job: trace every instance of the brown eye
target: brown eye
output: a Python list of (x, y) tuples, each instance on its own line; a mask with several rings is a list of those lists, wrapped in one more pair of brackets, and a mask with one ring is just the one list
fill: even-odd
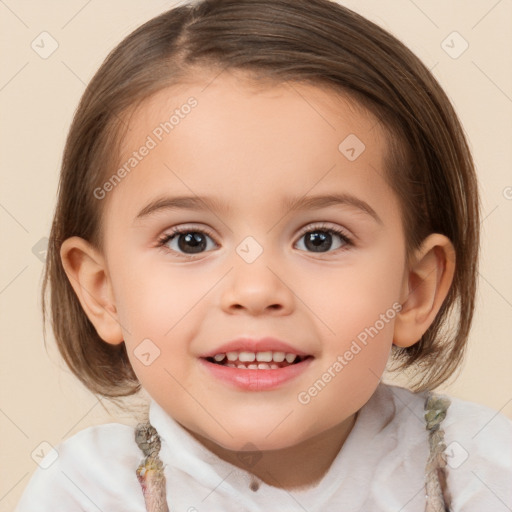
[(172, 238), (177, 238), (178, 242), (178, 246), (181, 251), (186, 252), (197, 253), (203, 251), (207, 247), (207, 243), (206, 236), (202, 233), (192, 232), (194, 233), (180, 234), (176, 235)]
[(202, 230), (196, 229), (175, 229), (170, 233), (163, 236), (159, 241), (158, 246), (165, 247), (174, 252), (185, 255), (191, 255), (198, 254), (211, 249), (216, 246), (216, 244), (208, 233)]
[(301, 235), (300, 239), (304, 239), (303, 245), (306, 251), (319, 253), (330, 252), (351, 245), (351, 240), (341, 230), (334, 228), (328, 228), (318, 227), (309, 229)]

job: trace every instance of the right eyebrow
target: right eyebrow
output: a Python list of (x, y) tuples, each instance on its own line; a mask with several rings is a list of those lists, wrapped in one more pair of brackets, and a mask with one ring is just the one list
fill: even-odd
[(226, 212), (230, 209), (228, 205), (219, 202), (213, 198), (206, 196), (181, 196), (171, 197), (165, 196), (150, 201), (146, 206), (142, 208), (136, 216), (134, 220), (139, 220), (152, 215), (160, 211), (182, 209), (195, 210), (209, 210), (217, 212)]

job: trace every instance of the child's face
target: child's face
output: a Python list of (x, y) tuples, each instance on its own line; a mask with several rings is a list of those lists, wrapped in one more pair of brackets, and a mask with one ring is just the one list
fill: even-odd
[[(129, 120), (130, 128), (123, 143), (120, 167), (134, 157), (127, 167), (131, 171), (108, 194), (104, 221), (105, 251), (117, 315), (131, 362), (144, 388), (168, 413), (188, 429), (224, 447), (239, 450), (248, 442), (262, 450), (290, 446), (335, 427), (347, 424), (372, 395), (385, 368), (393, 340), (395, 317), (406, 292), (405, 244), (398, 201), (383, 177), (386, 143), (380, 125), (354, 105), (316, 87), (297, 84), (256, 90), (225, 72), (211, 83), (164, 90), (150, 100)], [(241, 370), (209, 364), (202, 356), (222, 352), (221, 345), (241, 337), (260, 339), (268, 336), (284, 341), (296, 351), (310, 356), (288, 379), (268, 384), (268, 374), (293, 373), (277, 369)], [(208, 206), (161, 208), (137, 217), (151, 203), (180, 196), (208, 198)], [(350, 198), (342, 202), (291, 209), (290, 203), (329, 195)], [(186, 231), (159, 248), (156, 243), (176, 226)], [(160, 124), (167, 122), (178, 108), (167, 134)], [(341, 230), (348, 242), (328, 229)], [(258, 375), (266, 375), (258, 391)], [(228, 380), (211, 371), (220, 370)], [(236, 384), (234, 375), (239, 375), (242, 383)], [(194, 235), (200, 229), (210, 234)], [(198, 102), (186, 103), (191, 96)]]

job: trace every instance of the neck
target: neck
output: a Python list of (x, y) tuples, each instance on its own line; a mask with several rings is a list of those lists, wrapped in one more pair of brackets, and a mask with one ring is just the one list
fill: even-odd
[(258, 452), (241, 452), (225, 449), (214, 442), (194, 432), (188, 431), (203, 445), (222, 459), (244, 470), (248, 471), (267, 484), (278, 488), (289, 489), (308, 487), (318, 484), (329, 468), (342, 447), (355, 422), (356, 413), (336, 426), (296, 445), (280, 449)]

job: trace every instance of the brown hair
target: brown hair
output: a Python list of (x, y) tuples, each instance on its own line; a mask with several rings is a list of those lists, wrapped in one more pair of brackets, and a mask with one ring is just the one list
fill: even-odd
[(138, 391), (140, 386), (127, 357), (125, 345), (110, 345), (102, 340), (85, 314), (65, 274), (60, 257), (60, 246), (67, 237), (80, 236), (102, 249), (101, 219), (105, 201), (98, 201), (92, 193), (116, 167), (121, 136), (128, 130), (127, 114), (149, 96), (170, 85), (192, 80), (200, 70), (239, 70), (270, 82), (297, 81), (327, 87), (351, 97), (380, 119), (388, 134), (390, 150), (387, 162), (387, 178), (400, 200), (409, 256), (429, 233), (443, 233), (453, 242), (456, 254), (456, 270), (450, 291), (433, 323), (419, 341), (409, 348), (393, 350), (396, 368), (414, 368), (413, 390), (432, 389), (447, 379), (461, 362), (474, 311), (479, 243), (479, 203), (475, 170), (463, 130), (449, 100), (431, 73), (412, 52), (393, 36), (365, 18), (330, 0), (204, 0), (171, 9), (144, 24), (129, 35), (110, 53), (85, 90), (70, 128), (63, 157), (57, 206), (51, 231), (43, 287), (43, 317), (46, 318), (45, 290), (49, 284), (52, 327), (62, 356), (75, 375), (93, 392), (110, 397), (129, 395)]

